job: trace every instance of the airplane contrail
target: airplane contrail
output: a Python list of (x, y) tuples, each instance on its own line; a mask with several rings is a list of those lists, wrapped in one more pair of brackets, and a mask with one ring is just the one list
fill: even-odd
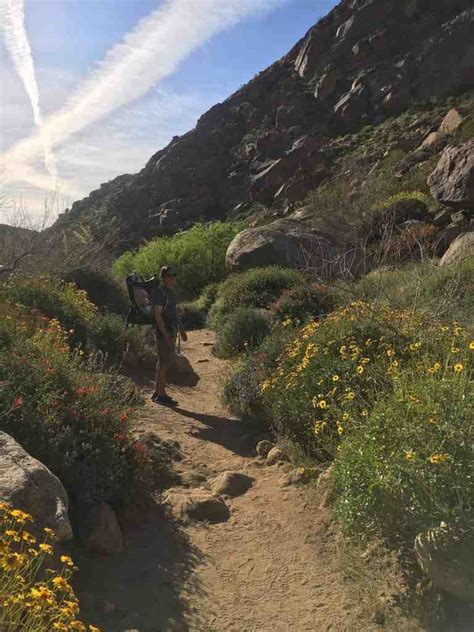
[[(62, 109), (50, 116), (45, 122), (43, 128), (53, 146), (60, 145), (74, 134), (120, 107), (140, 98), (158, 81), (174, 72), (180, 62), (215, 34), (231, 26), (249, 15), (281, 5), (285, 0), (166, 0), (162, 5), (139, 22), (122, 40), (108, 51), (104, 59), (78, 87), (76, 91)], [(12, 166), (11, 174), (6, 174), (7, 181), (17, 180), (21, 166), (36, 158), (41, 150), (41, 136), (37, 134), (19, 142), (3, 155), (3, 164)]]
[(24, 0), (0, 0), (0, 33), (13, 64), (23, 84), (30, 101), (34, 120), (39, 132), (46, 169), (54, 179), (57, 179), (57, 171), (55, 158), (52, 151), (47, 129), (44, 127), (41, 112), (39, 94), (32, 53), (25, 27), (24, 12)]

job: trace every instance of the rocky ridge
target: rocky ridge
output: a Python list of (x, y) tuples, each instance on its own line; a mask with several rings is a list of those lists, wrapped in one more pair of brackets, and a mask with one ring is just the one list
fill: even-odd
[[(99, 226), (105, 218), (118, 220), (125, 240), (122, 247), (134, 246), (156, 235), (173, 233), (199, 220), (215, 220), (259, 210), (260, 205), (277, 208), (279, 213), (288, 212), (313, 189), (333, 176), (335, 160), (338, 156), (337, 138), (406, 111), (415, 102), (459, 93), (474, 86), (474, 47), (470, 38), (474, 16), (470, 0), (445, 0), (435, 3), (425, 0), (343, 0), (311, 29), (288, 54), (257, 76), (225, 101), (214, 106), (200, 118), (195, 128), (154, 154), (139, 173), (122, 175), (103, 185), (84, 199), (74, 203), (70, 211), (60, 216), (53, 230), (71, 227), (83, 220)], [(413, 151), (423, 139), (413, 138), (405, 149)], [(423, 131), (432, 132), (433, 121), (426, 121)]]

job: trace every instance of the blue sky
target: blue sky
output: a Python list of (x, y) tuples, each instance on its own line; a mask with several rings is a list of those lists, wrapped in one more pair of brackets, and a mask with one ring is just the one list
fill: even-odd
[[(305, 0), (23, 0), (0, 0), (3, 28), (0, 32), (0, 70), (2, 74), (0, 150), (4, 169), (4, 194), (12, 201), (22, 200), (32, 214), (40, 217), (46, 197), (59, 189), (55, 212), (116, 175), (139, 170), (151, 155), (177, 134), (181, 134), (193, 127), (198, 117), (212, 105), (223, 99), (289, 50), (317, 20), (335, 5), (335, 1)], [(31, 94), (39, 96), (35, 119)]]

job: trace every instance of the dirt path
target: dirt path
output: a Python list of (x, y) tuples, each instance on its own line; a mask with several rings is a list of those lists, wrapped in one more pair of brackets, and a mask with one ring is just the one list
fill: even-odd
[(160, 437), (178, 441), (184, 457), (177, 468), (188, 477), (197, 473), (202, 485), (216, 474), (226, 470), (244, 471), (256, 479), (253, 487), (242, 496), (227, 501), (232, 514), (228, 522), (206, 525), (179, 525), (158, 515), (139, 528), (126, 533), (126, 548), (122, 554), (100, 560), (84, 558), (79, 552), (80, 582), (85, 614), (107, 632), (133, 630), (143, 632), (179, 631), (222, 632), (347, 631), (357, 629), (352, 623), (355, 607), (346, 596), (337, 562), (336, 547), (326, 513), (310, 503), (304, 488), (282, 485), (285, 466), (265, 466), (248, 453), (242, 424), (230, 416), (219, 401), (219, 382), (225, 370), (225, 363), (211, 356), (212, 334), (207, 331), (192, 333), (184, 351), (201, 378), (195, 388), (173, 388), (172, 393), (180, 402), (175, 410), (148, 403), (136, 429), (138, 434), (154, 430)]

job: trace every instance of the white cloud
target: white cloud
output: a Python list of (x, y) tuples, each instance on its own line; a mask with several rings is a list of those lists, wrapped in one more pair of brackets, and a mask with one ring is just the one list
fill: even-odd
[[(144, 19), (106, 54), (105, 58), (87, 78), (81, 82), (76, 91), (63, 108), (48, 118), (43, 125), (53, 146), (61, 146), (73, 135), (105, 117), (115, 110), (142, 97), (160, 80), (174, 72), (181, 61), (215, 34), (231, 26), (249, 15), (279, 5), (283, 0), (190, 0), (166, 0), (165, 4)], [(5, 153), (2, 161), (8, 170), (5, 177), (8, 181), (25, 179), (32, 183), (31, 168), (24, 168), (41, 153), (41, 137), (37, 134), (18, 143)], [(46, 185), (43, 175), (40, 180)]]
[(42, 116), (40, 106), (39, 93), (32, 53), (25, 27), (24, 0), (1, 0), (0, 5), (0, 33), (13, 64), (22, 82), (30, 100), (34, 121), (39, 130), (44, 156), (45, 166), (52, 177), (57, 179), (57, 171), (55, 159), (51, 149), (48, 132), (43, 126)]

